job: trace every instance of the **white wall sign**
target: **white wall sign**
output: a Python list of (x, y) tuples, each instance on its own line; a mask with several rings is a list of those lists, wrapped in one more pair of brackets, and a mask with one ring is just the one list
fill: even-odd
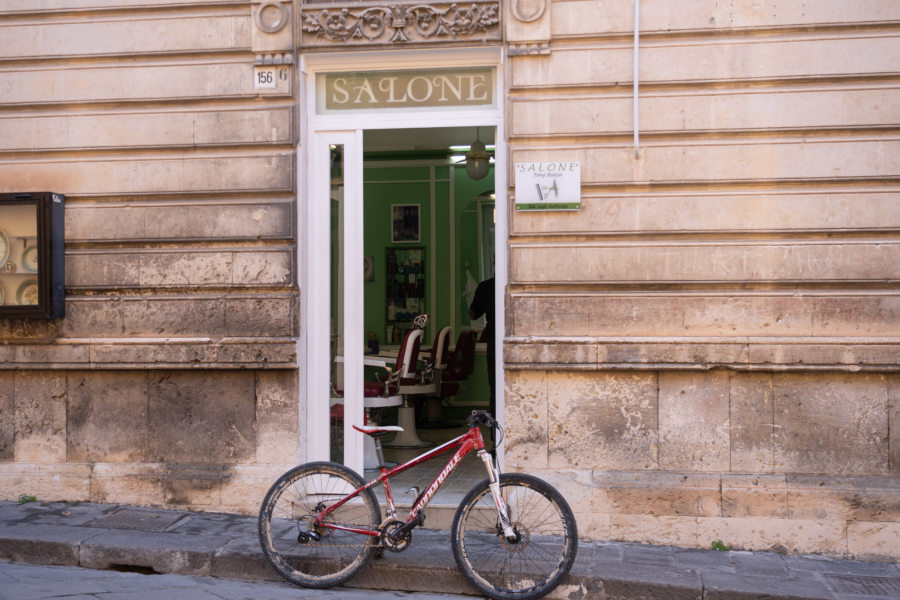
[(569, 161), (558, 161), (554, 162), (530, 163), (515, 163), (515, 210), (580, 210), (580, 163)]

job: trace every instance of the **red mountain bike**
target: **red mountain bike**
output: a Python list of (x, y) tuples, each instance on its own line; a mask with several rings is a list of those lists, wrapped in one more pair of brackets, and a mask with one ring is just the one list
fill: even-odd
[[(269, 490), (261, 506), (258, 521), (260, 542), (265, 556), (279, 574), (296, 585), (322, 589), (343, 583), (360, 571), (376, 553), (408, 549), (414, 528), (424, 523), (424, 508), (463, 458), (474, 450), (486, 467), (487, 479), (477, 484), (462, 500), (452, 521), (451, 544), (454, 557), (465, 578), (480, 592), (494, 599), (538, 599), (556, 588), (572, 567), (577, 551), (578, 538), (575, 517), (562, 495), (548, 483), (527, 474), (501, 474), (485, 445), (479, 425), (498, 428), (498, 446), (503, 434), (496, 421), (486, 411), (473, 411), (467, 420), (468, 432), (392, 469), (384, 466), (380, 436), (402, 428), (371, 426), (354, 428), (374, 438), (381, 474), (370, 483), (340, 463), (318, 462), (303, 464), (283, 474)], [(457, 449), (431, 485), (418, 495), (404, 521), (398, 518), (389, 480), (392, 476), (453, 449)], [(387, 508), (383, 518), (373, 487), (383, 485)]]

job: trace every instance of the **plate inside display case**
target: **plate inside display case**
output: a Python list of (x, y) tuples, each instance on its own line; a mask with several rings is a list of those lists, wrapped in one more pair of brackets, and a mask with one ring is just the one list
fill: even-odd
[(0, 230), (0, 267), (2, 267), (6, 262), (9, 256), (9, 241), (7, 236), (3, 230)]
[(21, 259), (22, 266), (27, 271), (31, 273), (37, 273), (38, 269), (38, 249), (36, 245), (29, 245), (23, 252)]
[(38, 283), (36, 279), (29, 279), (19, 286), (16, 297), (18, 305), (37, 305), (39, 301), (38, 288)]

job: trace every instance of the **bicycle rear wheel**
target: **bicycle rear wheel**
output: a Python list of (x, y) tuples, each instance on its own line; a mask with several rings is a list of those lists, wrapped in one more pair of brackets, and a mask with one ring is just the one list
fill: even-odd
[[(299, 466), (283, 474), (269, 490), (261, 506), (258, 519), (259, 539), (265, 556), (279, 574), (296, 585), (313, 588), (327, 588), (347, 581), (369, 562), (379, 538), (361, 534), (313, 526), (316, 516), (325, 508), (363, 486), (365, 482), (358, 474), (342, 465), (328, 462), (316, 462)], [(326, 522), (377, 530), (380, 523), (380, 508), (374, 493), (368, 488), (329, 514)], [(305, 535), (312, 530), (316, 535)]]
[(501, 494), (507, 504), (512, 525), (516, 533), (516, 539), (507, 539), (504, 535), (487, 479), (472, 489), (462, 501), (454, 517), (451, 536), (454, 557), (465, 578), (481, 593), (498, 600), (528, 600), (542, 597), (557, 587), (574, 563), (578, 539), (575, 518), (569, 506), (556, 489), (540, 479), (524, 474), (503, 474), (500, 478)]

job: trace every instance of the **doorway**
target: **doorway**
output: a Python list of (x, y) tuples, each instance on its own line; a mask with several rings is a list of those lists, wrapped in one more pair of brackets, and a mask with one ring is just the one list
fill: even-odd
[[(480, 327), (467, 317), (472, 288), (494, 264), (498, 275), (496, 323), (503, 323), (502, 281), (505, 270), (506, 211), (493, 209), (504, 204), (505, 170), (492, 167), (506, 162), (502, 139), (502, 104), (494, 100), (489, 107), (381, 112), (322, 114), (312, 111), (305, 141), (307, 197), (299, 223), (305, 240), (300, 269), (304, 273), (302, 363), (307, 461), (336, 459), (362, 473), (366, 465), (365, 439), (351, 427), (373, 417), (392, 424), (412, 413), (413, 441), (426, 444), (447, 433), (443, 424), (454, 424), (468, 409), (486, 407), (487, 370), (482, 343), (474, 359), (480, 372), (450, 397), (435, 393), (424, 378), (420, 387), (371, 395), (369, 388), (377, 382), (378, 362), (395, 368), (400, 345), (415, 327), (414, 317), (423, 313), (431, 316), (419, 335), (424, 369), (433, 340), (447, 327), (452, 331), (449, 347), (455, 346), (460, 333)], [(477, 180), (466, 177), (466, 152), (483, 142), (492, 156), (490, 176)], [(307, 68), (310, 105), (315, 108), (317, 68)], [(497, 366), (497, 389), (502, 390), (502, 368)], [(498, 394), (498, 415), (502, 420), (502, 394)], [(325, 71), (341, 69), (326, 61)], [(499, 70), (493, 85), (500, 88)]]

